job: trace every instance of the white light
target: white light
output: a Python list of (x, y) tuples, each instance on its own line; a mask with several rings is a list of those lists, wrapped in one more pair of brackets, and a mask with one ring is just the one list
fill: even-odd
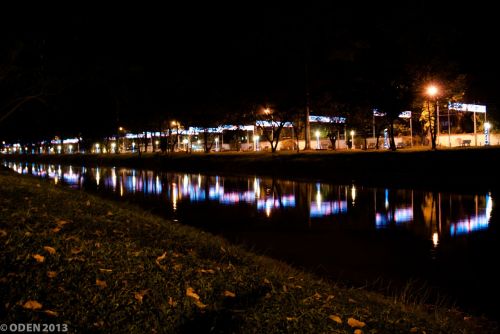
[[(189, 143), (188, 142), (188, 139), (184, 139), (183, 142), (185, 144)], [(198, 140), (198, 142), (199, 142), (199, 141)]]
[(439, 237), (437, 232), (434, 232), (432, 238), (433, 244), (435, 248), (438, 244)]
[(438, 88), (436, 86), (432, 85), (427, 88), (427, 93), (431, 96), (435, 96), (438, 92)]
[(354, 136), (355, 132), (354, 130), (351, 130), (350, 133), (351, 136)]
[(215, 139), (215, 142), (218, 142), (219, 140), (219, 138), (217, 136)]
[(484, 124), (484, 128), (488, 130), (491, 128), (491, 123), (487, 122), (485, 123)]

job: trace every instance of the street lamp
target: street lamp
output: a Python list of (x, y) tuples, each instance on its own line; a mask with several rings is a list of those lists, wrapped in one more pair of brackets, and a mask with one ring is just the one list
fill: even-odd
[(316, 135), (317, 143), (317, 149), (318, 149), (322, 148), (320, 146), (320, 134), (319, 130), (316, 130), (315, 135)]
[(217, 136), (215, 139), (215, 151), (218, 151), (218, 145), (219, 139)]
[(351, 143), (351, 148), (354, 149), (354, 138), (355, 132), (356, 131), (352, 130), (350, 132), (352, 144)]
[(484, 123), (484, 128), (485, 142), (485, 146), (489, 146), (490, 144), (490, 132), (491, 124), (489, 122), (485, 122), (487, 123)]
[(254, 150), (257, 151), (258, 151), (259, 139), (259, 135), (254, 135), (253, 139), (254, 141)]
[[(428, 104), (429, 120), (430, 126), (433, 130), (431, 132), (431, 139), (433, 147), (431, 148), (435, 149), (436, 142), (439, 143), (439, 133), (440, 131), (439, 126), (440, 128), (439, 121), (439, 106), (438, 99), (437, 97), (439, 92), (438, 87), (434, 85), (431, 85), (427, 87), (427, 93), (431, 98), (435, 98), (435, 105), (434, 112), (436, 113), (436, 117), (432, 123), (430, 113), (429, 102)], [(434, 133), (434, 137), (433, 136), (433, 131)], [(432, 139), (434, 138), (434, 141)]]
[(174, 121), (171, 122), (172, 126), (175, 126), (176, 128), (176, 140), (177, 150), (179, 150), (179, 144), (180, 146), (179, 139), (179, 122), (178, 122), (174, 120)]

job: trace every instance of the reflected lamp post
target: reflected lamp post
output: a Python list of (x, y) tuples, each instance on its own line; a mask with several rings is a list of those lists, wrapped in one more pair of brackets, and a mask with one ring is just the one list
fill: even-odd
[(356, 131), (352, 130), (350, 132), (352, 144), (351, 145), (351, 149), (354, 149), (354, 138), (355, 132)]

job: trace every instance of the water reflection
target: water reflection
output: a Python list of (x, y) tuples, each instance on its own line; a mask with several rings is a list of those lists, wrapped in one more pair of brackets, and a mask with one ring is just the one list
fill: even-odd
[(418, 192), (413, 190), (366, 188), (353, 185), (335, 185), (324, 183), (305, 183), (254, 177), (246, 179), (195, 174), (159, 173), (148, 170), (139, 170), (123, 168), (88, 168), (84, 167), (3, 162), (5, 165), (19, 173), (53, 179), (55, 183), (63, 182), (73, 188), (94, 188), (114, 193), (122, 197), (138, 195), (165, 198), (171, 207), (172, 212), (176, 212), (180, 203), (201, 203), (206, 202), (217, 203), (223, 206), (239, 206), (244, 205), (272, 220), (277, 213), (289, 212), (293, 214), (297, 212), (296, 219), (301, 219), (310, 226), (314, 221), (323, 222), (346, 222), (356, 226), (379, 229), (398, 228), (408, 228), (430, 240), (436, 247), (443, 236), (452, 237), (487, 229), (490, 221), (493, 204), (492, 194), (466, 194), (431, 192)]

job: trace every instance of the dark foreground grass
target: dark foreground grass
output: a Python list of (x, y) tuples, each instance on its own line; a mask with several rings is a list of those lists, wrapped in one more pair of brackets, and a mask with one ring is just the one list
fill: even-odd
[(468, 316), (456, 310), (449, 310), (423, 305), (410, 305), (359, 289), (347, 289), (295, 270), (282, 263), (252, 254), (219, 238), (192, 228), (156, 217), (142, 210), (102, 199), (83, 192), (60, 188), (40, 180), (16, 175), (7, 171), (0, 171), (0, 323), (66, 323), (70, 332), (165, 333), (271, 333), (275, 332), (316, 333), (376, 333), (496, 333), (496, 323)]

